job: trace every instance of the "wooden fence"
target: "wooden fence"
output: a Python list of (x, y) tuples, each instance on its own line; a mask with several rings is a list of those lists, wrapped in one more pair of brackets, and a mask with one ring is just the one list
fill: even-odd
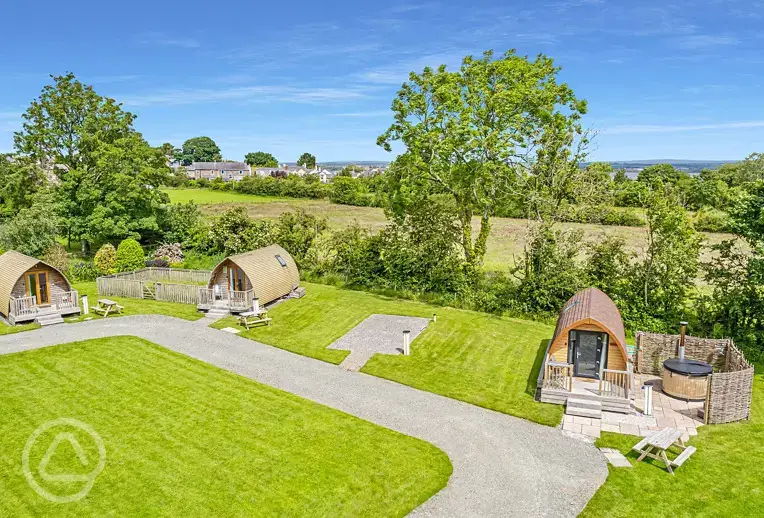
[(199, 287), (206, 284), (209, 280), (211, 272), (210, 271), (163, 268), (144, 268), (144, 269), (101, 277), (97, 279), (98, 295), (140, 299), (151, 298), (161, 301), (182, 303), (195, 305), (199, 303)]

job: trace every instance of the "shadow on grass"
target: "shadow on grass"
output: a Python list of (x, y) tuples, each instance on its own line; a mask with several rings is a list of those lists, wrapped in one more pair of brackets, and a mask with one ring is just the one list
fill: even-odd
[(548, 345), (551, 341), (547, 339), (540, 342), (534, 363), (527, 379), (525, 392), (530, 395), (535, 397), (537, 385), (538, 377)]

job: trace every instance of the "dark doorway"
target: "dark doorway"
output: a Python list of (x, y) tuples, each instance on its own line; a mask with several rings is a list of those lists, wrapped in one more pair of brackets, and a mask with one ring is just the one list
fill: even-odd
[(601, 362), (607, 361), (603, 352), (607, 344), (607, 333), (587, 331), (572, 331), (571, 334), (575, 334), (573, 340), (573, 353), (574, 375), (578, 377), (582, 377), (598, 379), (599, 375)]

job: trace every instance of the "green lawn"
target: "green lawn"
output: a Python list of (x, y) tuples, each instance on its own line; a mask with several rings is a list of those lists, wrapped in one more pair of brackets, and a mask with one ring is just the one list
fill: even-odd
[[(0, 516), (403, 516), (445, 486), (452, 469), (448, 456), (432, 445), (258, 383), (130, 336), (67, 344), (0, 357), (0, 412), (3, 416), (0, 432)], [(62, 417), (74, 418), (91, 426), (103, 438), (107, 463), (86, 498), (75, 503), (53, 504), (31, 490), (22, 472), (22, 451), (32, 432), (45, 422)], [(84, 467), (66, 441), (56, 449), (46, 470), (50, 473), (89, 473), (98, 458), (96, 446), (85, 433), (74, 431), (91, 465)], [(42, 434), (31, 450), (30, 465), (34, 473), (56, 434), (68, 430), (54, 429)], [(42, 482), (47, 490), (77, 492), (83, 482)]]
[(617, 448), (628, 455), (635, 466), (631, 469), (610, 468), (609, 478), (586, 507), (583, 516), (633, 517), (646, 516), (764, 516), (764, 376), (760, 367), (756, 374), (751, 421), (730, 424), (702, 426), (697, 436), (689, 443), (698, 449), (689, 460), (678, 469), (673, 477), (659, 463), (652, 461), (636, 463), (636, 456), (629, 451), (641, 438), (604, 432), (597, 446)]
[(199, 189), (165, 188), (164, 190), (169, 196), (172, 204), (183, 203), (192, 201), (199, 205), (203, 205), (227, 203), (263, 203), (283, 201), (288, 199), (278, 197), (250, 195), (226, 191), (216, 191), (209, 189)]
[[(433, 323), (413, 342), (411, 356), (375, 355), (364, 368), (363, 372), (551, 426), (559, 424), (563, 410), (562, 406), (537, 403), (533, 398), (537, 374), (547, 341), (553, 335), (553, 328), (546, 324), (449, 308), (436, 308), (426, 304), (383, 297), (363, 292), (350, 291), (322, 285), (306, 283), (307, 293), (305, 297), (284, 302), (268, 313), (273, 319), (271, 327), (261, 327), (242, 332), (243, 336), (301, 354), (339, 364), (349, 352), (325, 348), (373, 313), (428, 317), (437, 312), (437, 322)], [(238, 327), (233, 317), (216, 322), (215, 328)]]

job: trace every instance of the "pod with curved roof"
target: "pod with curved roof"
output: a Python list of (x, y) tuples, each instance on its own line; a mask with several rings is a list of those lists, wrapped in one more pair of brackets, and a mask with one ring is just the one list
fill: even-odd
[(200, 298), (199, 309), (208, 310), (216, 306), (228, 307), (232, 311), (246, 311), (252, 307), (255, 298), (260, 305), (265, 305), (289, 294), (299, 286), (299, 272), (293, 257), (281, 246), (276, 244), (241, 254), (228, 257), (216, 266), (211, 274), (206, 296)]
[(599, 379), (601, 368), (621, 371), (626, 369), (627, 359), (625, 332), (620, 312), (612, 300), (603, 292), (596, 288), (587, 288), (577, 293), (566, 302), (560, 313), (548, 356), (549, 360), (573, 365), (574, 375), (578, 377)]
[(0, 256), (0, 314), (11, 324), (34, 321), (57, 322), (65, 315), (78, 314), (80, 310), (78, 300), (78, 295), (64, 275), (56, 268), (38, 259), (13, 251), (8, 251)]

